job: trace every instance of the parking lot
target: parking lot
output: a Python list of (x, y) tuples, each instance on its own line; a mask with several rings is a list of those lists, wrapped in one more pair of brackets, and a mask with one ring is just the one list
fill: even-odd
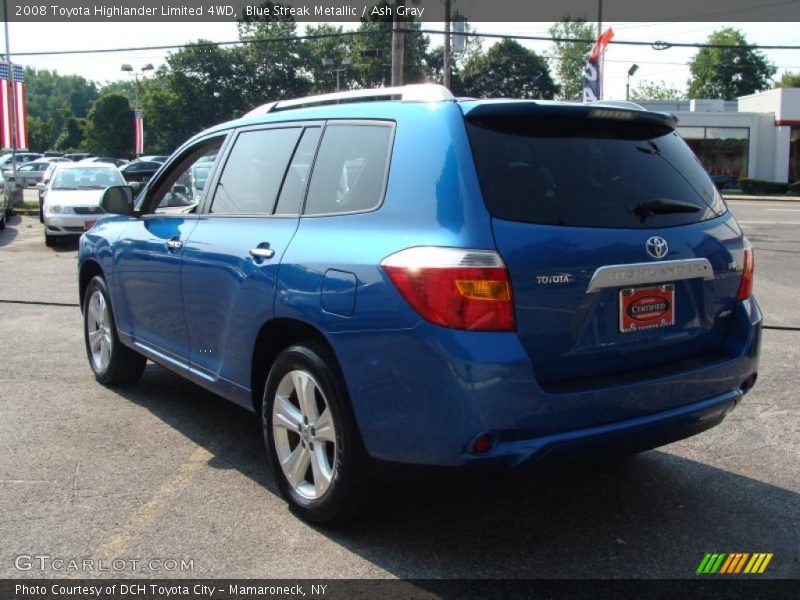
[(86, 361), (77, 296), (75, 243), (46, 249), (38, 218), (15, 216), (0, 236), (0, 499), (0, 577), (78, 576), (53, 570), (17, 570), (15, 556), (42, 555), (71, 559), (191, 560), (191, 571), (139, 570), (82, 574), (90, 576), (432, 578), (691, 577), (706, 552), (774, 552), (765, 577), (800, 578), (800, 420), (797, 415), (800, 354), (800, 202), (735, 201), (730, 203), (756, 249), (756, 294), (766, 317), (758, 385), (722, 425), (700, 436), (618, 462), (564, 466), (531, 472), (472, 474), (393, 468), (374, 489), (375, 510), (358, 522), (334, 529), (311, 527), (291, 516), (267, 472), (258, 424), (251, 414), (150, 363), (140, 384), (124, 390), (110, 390), (95, 383)]

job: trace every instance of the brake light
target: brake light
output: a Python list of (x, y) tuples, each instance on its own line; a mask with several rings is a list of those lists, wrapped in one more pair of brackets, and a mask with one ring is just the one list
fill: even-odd
[(752, 293), (754, 272), (754, 257), (753, 250), (749, 242), (746, 242), (743, 258), (743, 265), (741, 279), (737, 297), (738, 300), (744, 300), (750, 297)]
[(414, 247), (396, 253), (383, 260), (381, 265), (402, 296), (423, 319), (441, 326), (458, 329), (486, 331), (512, 331), (515, 326), (512, 293), (508, 272), (499, 254), (493, 251), (435, 247)]

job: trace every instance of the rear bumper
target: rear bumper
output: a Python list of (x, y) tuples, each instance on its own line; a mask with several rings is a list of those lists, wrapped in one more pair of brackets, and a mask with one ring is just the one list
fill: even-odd
[[(685, 361), (677, 371), (665, 369), (649, 377), (617, 384), (610, 380), (595, 388), (561, 393), (546, 392), (537, 383), (531, 363), (516, 334), (454, 331), (423, 323), (412, 329), (387, 332), (349, 332), (328, 336), (342, 367), (357, 421), (368, 452), (376, 458), (397, 462), (449, 466), (489, 464), (512, 466), (562, 454), (651, 448), (687, 437), (718, 424), (739, 401), (757, 371), (762, 316), (754, 298), (738, 303), (729, 333), (720, 349), (719, 361)], [(469, 451), (472, 440), (485, 433), (493, 439), (491, 451), (477, 456)]]
[(487, 458), (473, 457), (470, 462), (508, 467), (556, 459), (640, 451), (660, 446), (698, 434), (719, 424), (743, 397), (743, 392), (737, 389), (710, 399), (671, 410), (629, 420), (586, 429), (555, 434), (539, 438), (498, 443)]

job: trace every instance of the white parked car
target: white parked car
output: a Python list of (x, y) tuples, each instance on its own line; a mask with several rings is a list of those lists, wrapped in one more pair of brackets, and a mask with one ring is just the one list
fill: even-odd
[(45, 226), (45, 242), (48, 247), (53, 246), (59, 238), (67, 236), (78, 236), (93, 226), (95, 222), (105, 214), (100, 205), (103, 192), (108, 186), (125, 185), (125, 180), (114, 165), (97, 163), (86, 164), (76, 163), (59, 163), (44, 192), (44, 201), (41, 215)]

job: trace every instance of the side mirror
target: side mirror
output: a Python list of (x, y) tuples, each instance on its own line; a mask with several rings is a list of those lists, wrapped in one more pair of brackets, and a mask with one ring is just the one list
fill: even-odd
[(103, 194), (101, 202), (101, 206), (105, 212), (113, 214), (126, 215), (131, 215), (133, 211), (133, 191), (131, 187), (127, 186), (113, 186), (106, 189)]
[(134, 192), (138, 192), (142, 186), (141, 182), (134, 181), (133, 182), (129, 182), (128, 185), (132, 190)]

